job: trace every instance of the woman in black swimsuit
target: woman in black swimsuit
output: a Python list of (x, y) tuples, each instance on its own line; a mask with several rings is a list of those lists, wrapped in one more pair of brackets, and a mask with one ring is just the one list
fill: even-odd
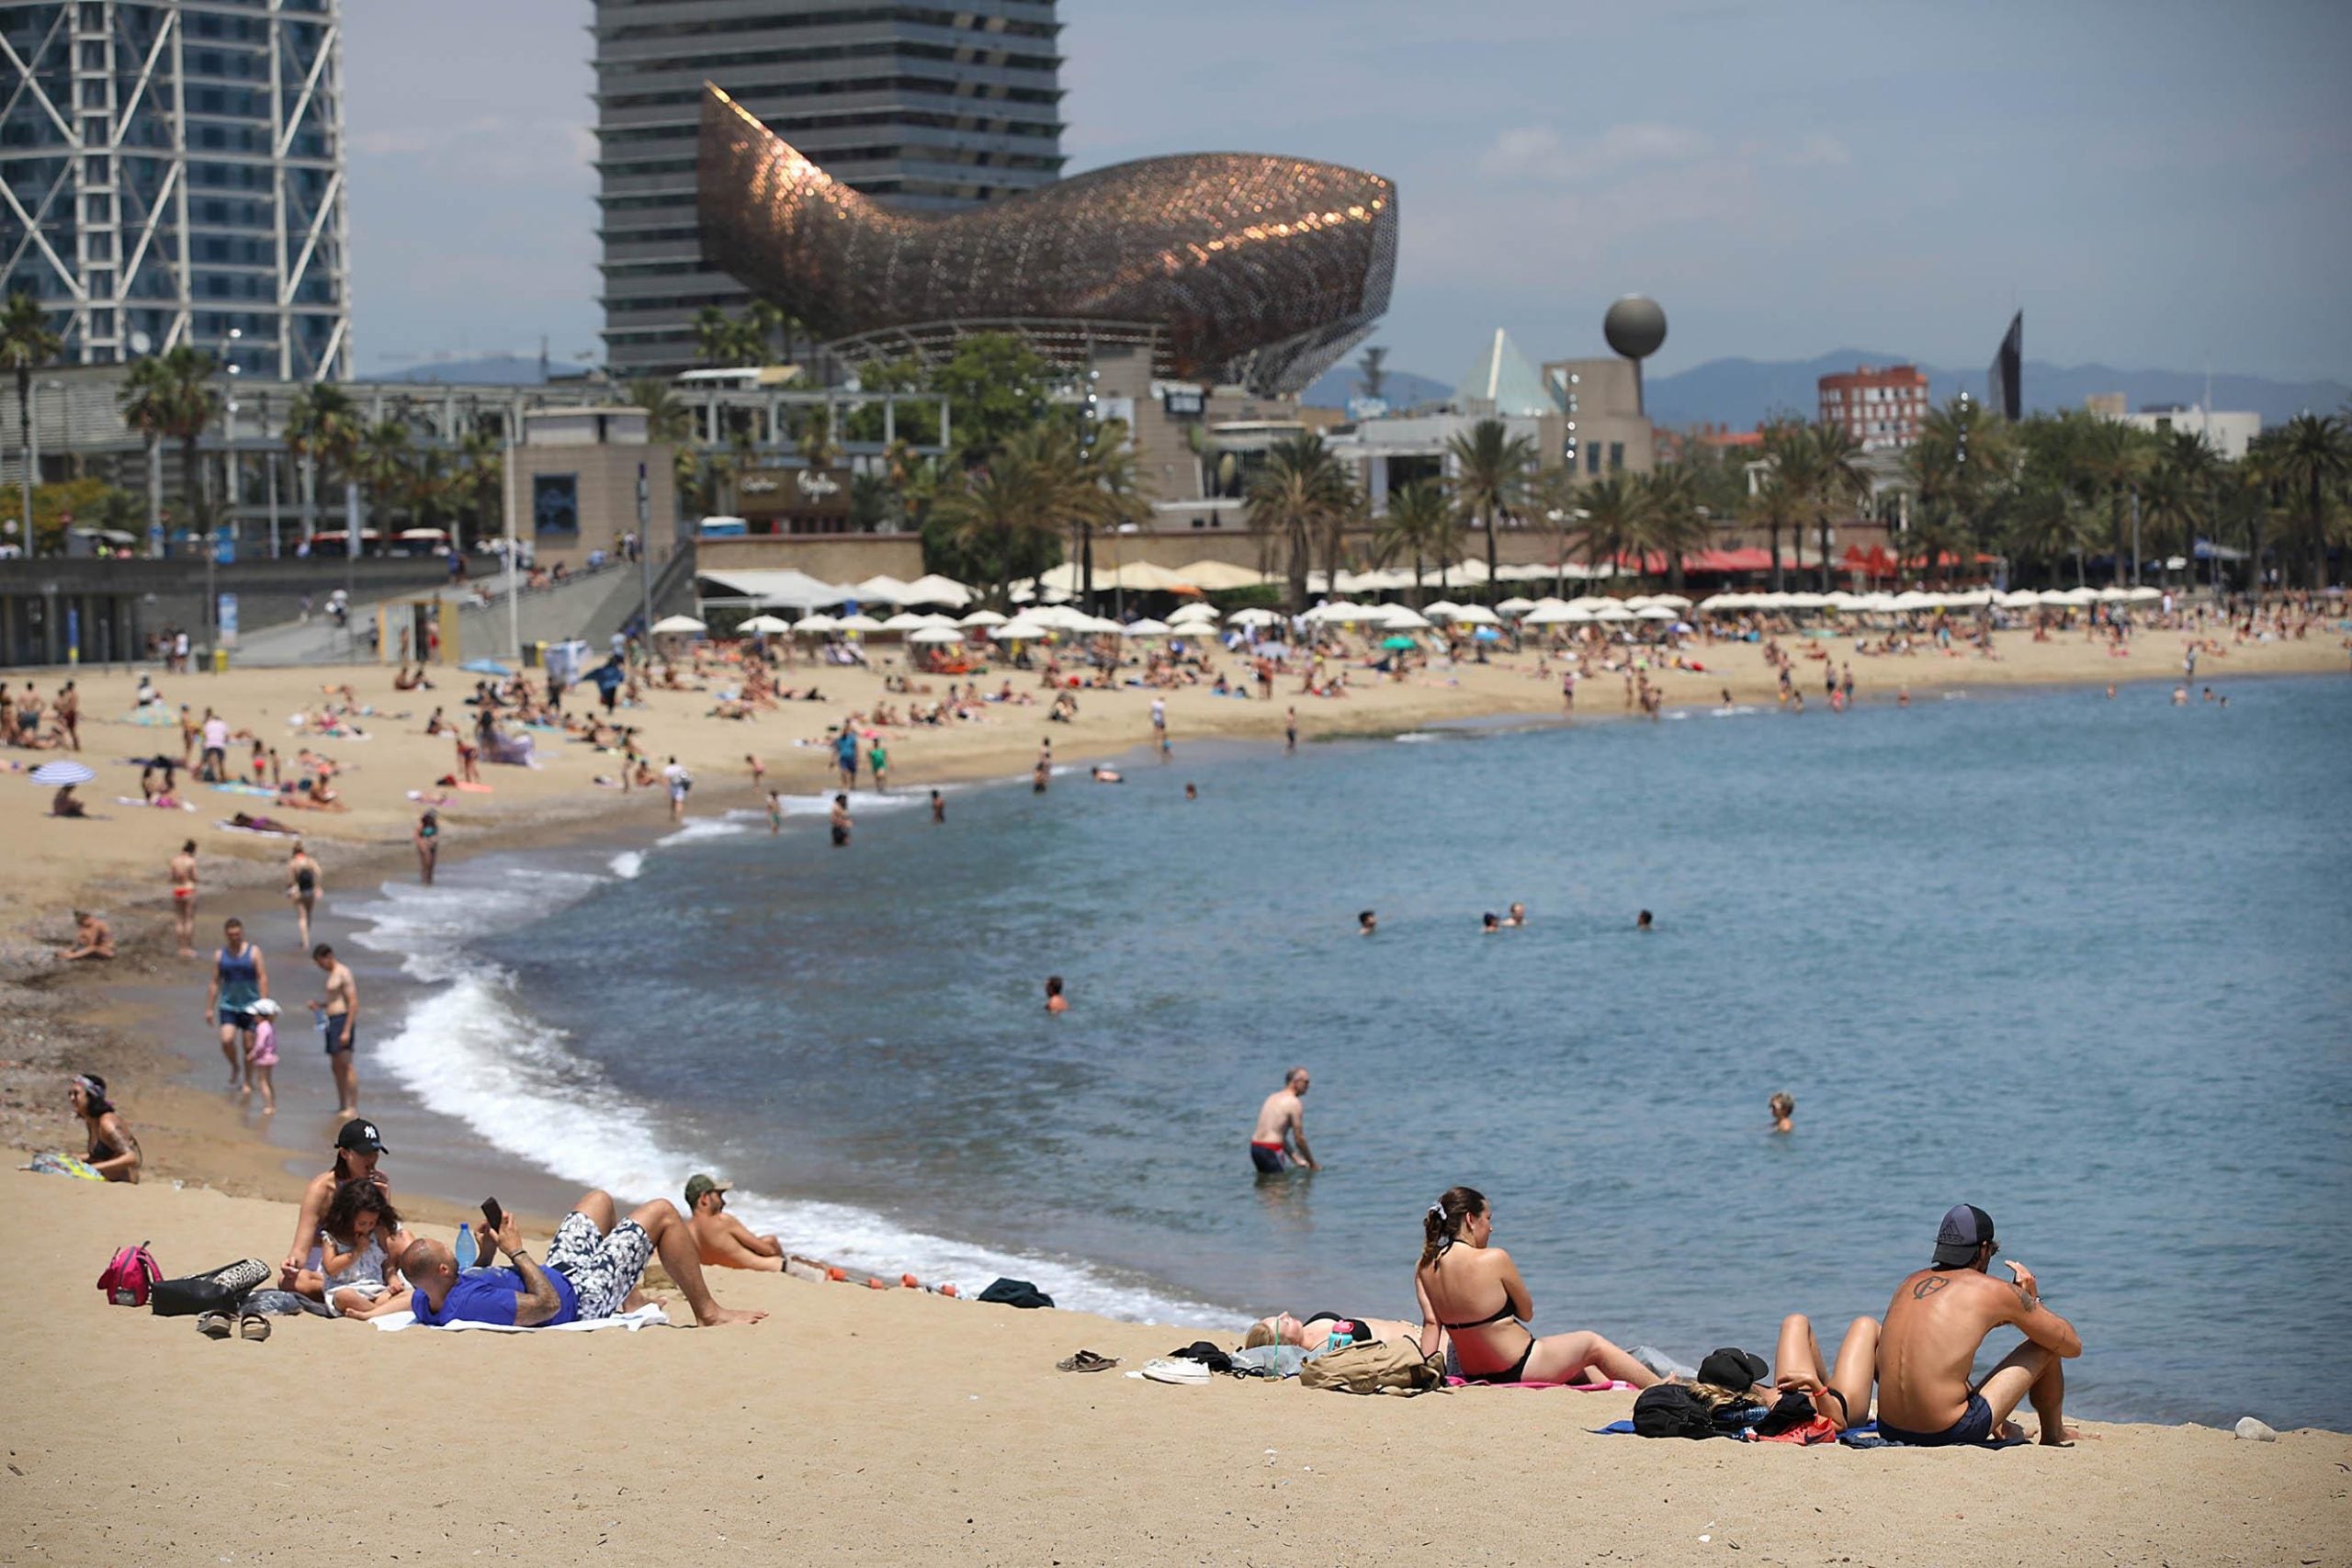
[(1524, 1325), (1532, 1313), (1532, 1298), (1508, 1252), (1490, 1245), (1495, 1221), (1483, 1194), (1463, 1186), (1448, 1190), (1424, 1214), (1425, 1245), (1414, 1280), (1424, 1319), (1422, 1345), (1442, 1345), (1449, 1335), (1464, 1379), (1476, 1382), (1565, 1382), (1592, 1378), (1616, 1380), (1645, 1389), (1662, 1380), (1628, 1353), (1597, 1334), (1584, 1330), (1536, 1338)]
[(1320, 1348), (1336, 1333), (1345, 1334), (1359, 1342), (1418, 1339), (1413, 1326), (1402, 1321), (1367, 1318), (1325, 1311), (1302, 1318), (1284, 1312), (1259, 1320), (1246, 1332), (1245, 1348), (1279, 1345), (1305, 1348)]
[(297, 839), (293, 844), (289, 860), (287, 893), (293, 903), (298, 916), (300, 945), (306, 950), (311, 944), (311, 923), (319, 894), (320, 864), (309, 852), (301, 840)]
[(108, 1100), (104, 1080), (95, 1075), (78, 1074), (70, 1081), (69, 1099), (76, 1114), (84, 1120), (88, 1137), (86, 1161), (107, 1180), (137, 1184), (143, 1158), (136, 1139)]
[(1833, 1371), (1824, 1358), (1808, 1317), (1792, 1314), (1782, 1320), (1775, 1352), (1775, 1382), (1778, 1393), (1799, 1392), (1809, 1396), (1816, 1413), (1840, 1431), (1870, 1417), (1877, 1347), (1882, 1325), (1877, 1318), (1863, 1315), (1850, 1323)]

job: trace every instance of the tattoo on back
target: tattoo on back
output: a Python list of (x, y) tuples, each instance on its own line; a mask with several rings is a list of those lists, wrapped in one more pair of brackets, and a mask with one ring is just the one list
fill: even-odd
[(1924, 1300), (1944, 1288), (1949, 1282), (1947, 1277), (1938, 1274), (1920, 1280), (1914, 1290), (1914, 1300)]

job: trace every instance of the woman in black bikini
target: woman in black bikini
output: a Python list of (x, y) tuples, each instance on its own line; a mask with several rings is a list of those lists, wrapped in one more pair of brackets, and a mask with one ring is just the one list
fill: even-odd
[(1645, 1389), (1662, 1380), (1630, 1354), (1595, 1333), (1584, 1330), (1536, 1338), (1524, 1325), (1532, 1313), (1532, 1299), (1509, 1253), (1490, 1244), (1495, 1222), (1486, 1200), (1475, 1190), (1458, 1186), (1448, 1190), (1424, 1213), (1425, 1243), (1414, 1281), (1425, 1323), (1420, 1344), (1440, 1347), (1450, 1335), (1462, 1377), (1472, 1382), (1567, 1382), (1596, 1375)]
[(140, 1180), (142, 1157), (137, 1140), (108, 1099), (104, 1080), (95, 1075), (78, 1074), (72, 1078), (68, 1096), (74, 1111), (84, 1121), (88, 1136), (86, 1161), (107, 1180), (135, 1184)]
[(1792, 1314), (1782, 1321), (1775, 1353), (1775, 1382), (1778, 1392), (1801, 1392), (1810, 1398), (1816, 1413), (1841, 1431), (1870, 1417), (1876, 1353), (1881, 1328), (1880, 1320), (1865, 1315), (1854, 1319), (1846, 1333), (1833, 1371), (1824, 1359), (1808, 1317)]

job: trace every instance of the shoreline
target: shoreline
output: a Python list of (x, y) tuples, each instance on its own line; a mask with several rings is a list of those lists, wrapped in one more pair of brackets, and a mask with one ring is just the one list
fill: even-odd
[[(201, 1085), (216, 1060), (209, 1046), (172, 1039), (189, 991), (201, 984), (201, 965), (172, 958), (159, 898), (131, 905), (115, 922), (121, 957), (70, 974), (30, 954), (20, 937), (0, 979), (0, 994), (14, 999), (0, 1041), (0, 1142), (54, 1146), (75, 1133), (61, 1106), (43, 1116), (64, 1073), (85, 1066), (107, 1075), (147, 1147), (150, 1177), (218, 1187), (232, 1193), (286, 1198), (300, 1189), (296, 1166), (333, 1136), (331, 1117), (314, 1140), (284, 1134), (302, 1119), (293, 1104), (258, 1138), (244, 1108)], [(1422, 729), (1474, 730), (1586, 726), (1642, 716), (1600, 702), (1611, 682), (1589, 681), (1575, 717), (1562, 716), (1554, 688), (1527, 675), (1532, 658), (1504, 656), (1490, 665), (1464, 667), (1459, 685), (1375, 685), (1347, 705), (1289, 699), (1278, 685), (1275, 702), (1214, 700), (1199, 687), (1170, 694), (1176, 736), (1189, 743), (1247, 750), (1278, 742), (1283, 709), (1299, 702), (1303, 741), (1379, 741)], [(584, 857), (647, 853), (678, 828), (650, 797), (623, 796), (548, 778), (577, 754), (560, 752), (545, 773), (517, 779), (540, 788), (480, 804), (464, 797), (451, 806), (450, 865), (492, 855)], [(203, 812), (183, 819), (207, 851), (198, 944), (223, 905), (247, 912), (288, 999), (309, 994), (314, 971), (291, 951), (291, 913), (274, 889), (276, 843), (254, 856), (203, 833)], [(330, 867), (318, 934), (342, 941), (355, 903), (374, 901), (376, 886), (414, 876), (409, 847), (388, 832), (380, 806), (368, 820), (321, 818), (312, 843)], [(1967, 660), (1911, 660), (1915, 693), (2021, 692), (2174, 680), (2144, 660), (2101, 658), (2023, 669)], [(933, 784), (983, 787), (1019, 783), (1028, 735), (916, 731), (893, 736), (902, 760), (936, 740), (949, 742), (911, 778), (895, 777), (893, 793), (916, 797)], [(1141, 747), (1147, 691), (1083, 693), (1086, 712), (1078, 726), (1047, 726), (1039, 706), (1019, 728), (1057, 742), (1056, 762), (1069, 767), (1136, 755)], [(469, 1155), (460, 1179), (410, 1181), (402, 1189), (463, 1215), (471, 1205), (458, 1199), (482, 1173), (506, 1181), (518, 1213), (547, 1205), (567, 1203), (563, 1179), (539, 1171), (498, 1177), (515, 1163), (469, 1134), (436, 1140), (441, 1157)], [(1713, 710), (1694, 686), (1729, 685), (1736, 698), (1772, 706), (1775, 697), (1753, 644), (1724, 644), (1702, 651), (1724, 668), (1669, 681), (1678, 714)], [(371, 953), (351, 953), (371, 974), (363, 1033), (379, 1041), (423, 988), (396, 977)], [(881, 696), (877, 674), (856, 672), (863, 682), (824, 705), (787, 704), (762, 740), (774, 749), (774, 728), (829, 719), (854, 703), (864, 709)], [(2275, 654), (2286, 669), (2231, 672), (2233, 678), (2327, 673), (2341, 655), (2329, 640), (2240, 650)], [(759, 808), (763, 797), (742, 779), (740, 762), (707, 790), (685, 824)], [(797, 795), (824, 793), (829, 766), (804, 745), (775, 759), (769, 780)], [(295, 1102), (323, 1076), (298, 1022), (282, 1051), (280, 1098)], [(684, 753), (706, 779), (724, 766), (715, 738), (731, 749), (751, 728), (704, 719)], [(70, 897), (100, 904), (127, 889), (103, 864), (89, 864)], [(378, 784), (378, 748), (343, 782), (354, 796)], [(93, 720), (84, 740), (93, 755), (111, 749), (114, 728)], [(362, 1043), (363, 1111), (371, 1082), (381, 1106), (385, 1072), (371, 1070)], [(240, 674), (195, 679), (200, 693), (230, 689)], [(61, 922), (28, 897), (34, 923), (54, 932)], [(71, 834), (81, 825), (42, 825), (34, 831)], [(21, 811), (32, 791), (0, 795)], [(270, 671), (279, 691), (305, 683)], [(488, 769), (503, 787), (516, 770)], [(349, 821), (362, 835), (329, 838)], [(814, 831), (815, 823), (795, 821), (787, 830)], [(390, 820), (414, 809), (401, 800)], [(1753, 669), (1728, 667), (1744, 653)]]

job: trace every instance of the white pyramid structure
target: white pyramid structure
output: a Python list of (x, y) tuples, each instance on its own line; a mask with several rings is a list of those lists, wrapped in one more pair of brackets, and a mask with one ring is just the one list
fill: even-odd
[(1560, 412), (1558, 404), (1525, 357), (1520, 352), (1503, 329), (1498, 327), (1473, 367), (1453, 389), (1453, 401), (1456, 412), (1503, 417), (1531, 417)]

